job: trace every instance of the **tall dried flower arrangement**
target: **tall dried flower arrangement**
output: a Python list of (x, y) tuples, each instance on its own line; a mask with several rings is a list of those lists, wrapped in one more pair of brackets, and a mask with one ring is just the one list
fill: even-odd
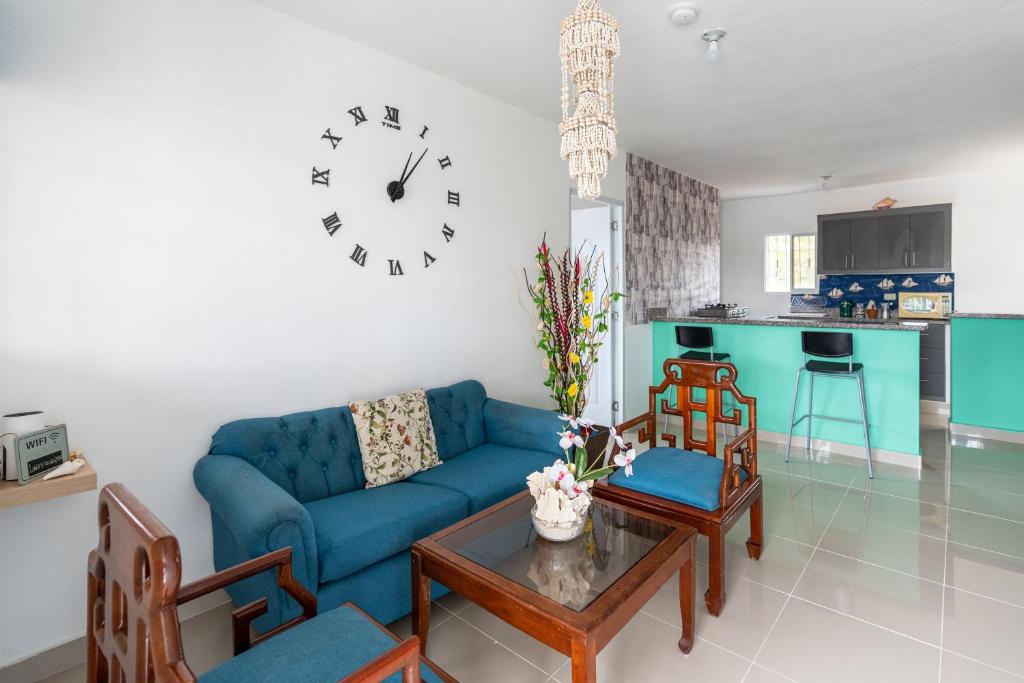
[(586, 252), (582, 248), (574, 253), (567, 247), (559, 258), (552, 255), (545, 238), (537, 250), (538, 273), (532, 284), (525, 270), (526, 284), (537, 310), (539, 338), (537, 345), (544, 355), (544, 366), (549, 375), (544, 383), (562, 413), (568, 416), (582, 416), (586, 403), (586, 391), (592, 377), (600, 348), (608, 331), (612, 303), (620, 300), (623, 295), (610, 286), (603, 253), (598, 253), (595, 247)]

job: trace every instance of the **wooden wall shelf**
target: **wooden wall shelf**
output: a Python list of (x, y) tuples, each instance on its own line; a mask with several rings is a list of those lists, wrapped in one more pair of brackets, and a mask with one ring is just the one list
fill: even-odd
[(40, 479), (21, 486), (17, 481), (0, 481), (0, 510), (6, 509), (92, 490), (97, 488), (97, 474), (90, 464), (87, 462), (77, 473), (47, 481)]

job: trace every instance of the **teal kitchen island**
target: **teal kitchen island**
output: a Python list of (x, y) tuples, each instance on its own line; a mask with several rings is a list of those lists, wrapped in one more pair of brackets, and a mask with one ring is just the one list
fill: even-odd
[[(677, 325), (707, 326), (713, 329), (715, 351), (729, 353), (737, 371), (737, 385), (742, 392), (757, 399), (758, 430), (762, 440), (777, 441), (788, 433), (797, 372), (804, 362), (801, 346), (801, 330), (851, 332), (854, 338), (854, 361), (863, 364), (870, 441), (875, 457), (880, 460), (920, 467), (920, 332), (925, 326), (894, 321), (873, 323), (832, 320), (733, 319), (725, 320), (691, 317), (656, 319), (652, 324), (653, 365), (651, 382), (658, 385), (664, 376), (663, 365), (665, 359), (678, 356), (684, 349), (676, 345), (675, 329)], [(848, 379), (818, 377), (814, 389), (814, 413), (858, 420), (858, 424), (813, 420), (813, 438), (862, 448), (839, 447), (841, 452), (863, 458), (863, 439), (856, 382)], [(794, 429), (794, 454), (801, 459), (806, 442), (807, 420)], [(797, 400), (797, 417), (807, 412), (808, 383), (806, 373)]]

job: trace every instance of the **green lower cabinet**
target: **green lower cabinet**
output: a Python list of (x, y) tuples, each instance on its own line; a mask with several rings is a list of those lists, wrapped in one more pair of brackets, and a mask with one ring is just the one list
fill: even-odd
[(952, 423), (988, 428), (1024, 432), (1024, 397), (1019, 390), (1024, 384), (1024, 318), (964, 318), (954, 317), (951, 322), (951, 419)]
[[(854, 334), (854, 360), (863, 364), (870, 439), (873, 448), (920, 456), (920, 333), (912, 330), (837, 330)], [(800, 327), (726, 323), (712, 325), (716, 352), (729, 353), (738, 373), (737, 385), (743, 393), (756, 398), (759, 430), (788, 433), (797, 371), (804, 362), (801, 346), (801, 331)], [(814, 389), (814, 413), (859, 420), (860, 410), (856, 380), (824, 377), (818, 375)], [(665, 359), (678, 356), (683, 350), (675, 344), (675, 326), (684, 323), (656, 322), (653, 326), (653, 355), (652, 382), (657, 385), (664, 377), (662, 366)], [(861, 425), (818, 420), (813, 425), (812, 437), (863, 446)], [(805, 373), (797, 399), (797, 416), (807, 412), (809, 376)], [(805, 420), (795, 430), (794, 434), (807, 435)], [(805, 443), (795, 439), (794, 448)]]

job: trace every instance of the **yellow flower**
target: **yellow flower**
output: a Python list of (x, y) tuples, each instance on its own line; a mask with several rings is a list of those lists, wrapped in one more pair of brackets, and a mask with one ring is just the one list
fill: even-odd
[(588, 305), (592, 304), (594, 300), (594, 295), (593, 291), (585, 291), (583, 299), (583, 304)]
[(580, 321), (583, 327), (589, 330), (592, 326), (592, 318), (588, 315), (582, 316)]
[(580, 358), (579, 355), (574, 352), (569, 352), (568, 356), (570, 361), (574, 364), (578, 364), (580, 362)]
[(579, 388), (577, 382), (573, 382), (567, 389), (567, 393), (569, 397), (574, 397), (577, 395)]

